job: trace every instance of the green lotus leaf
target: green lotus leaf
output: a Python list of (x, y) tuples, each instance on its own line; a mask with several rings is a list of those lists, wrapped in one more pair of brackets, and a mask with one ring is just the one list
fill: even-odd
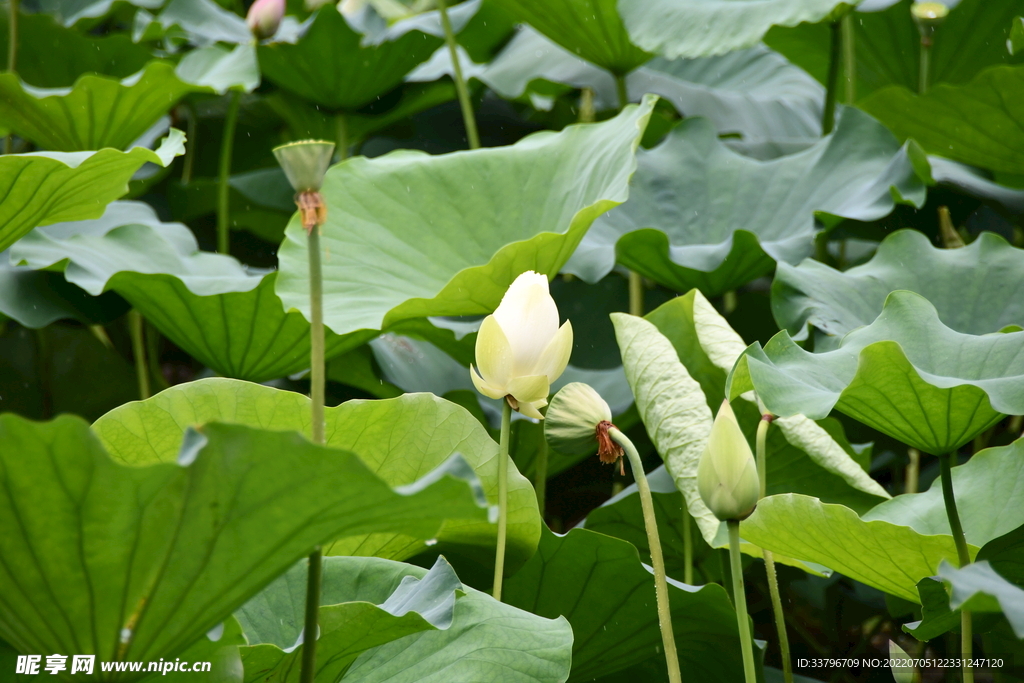
[(1024, 174), (1024, 94), (1024, 66), (995, 66), (983, 71), (968, 83), (960, 85), (937, 84), (924, 95), (918, 95), (903, 87), (891, 86), (874, 93), (858, 105), (877, 118), (902, 139), (912, 138), (929, 152), (971, 165), (1011, 174)]
[[(0, 451), (6, 483), (0, 498), (0, 517), (7, 532), (2, 537), (0, 636), (20, 651), (96, 655), (98, 660), (154, 660), (180, 654), (315, 546), (335, 538), (374, 532), (398, 532), (429, 539), (448, 518), (486, 517), (466, 483), (437, 473), (399, 491), (392, 490), (351, 453), (315, 446), (295, 433), (273, 432), (209, 423), (185, 436), (177, 461), (142, 467), (114, 462), (82, 419), (64, 415), (49, 423), (36, 423), (11, 415), (0, 416)], [(103, 680), (139, 680), (144, 674), (110, 672)]]
[(926, 453), (939, 454), (951, 453), (1008, 414), (1024, 414), (1024, 332), (976, 336), (959, 333), (942, 324), (935, 309), (925, 298), (912, 292), (898, 291), (889, 294), (881, 313), (872, 324), (849, 333), (834, 351), (816, 354), (800, 349), (785, 330), (776, 335), (763, 349), (757, 341), (746, 350), (729, 377), (727, 396), (734, 397), (753, 388), (770, 411), (781, 416), (802, 414), (813, 419), (826, 417), (833, 408)]
[[(436, 315), (470, 315), (491, 313), (518, 272), (532, 269), (552, 276), (561, 268), (596, 215), (626, 199), (634, 154), (655, 102), (647, 97), (640, 106), (629, 106), (613, 120), (594, 125), (571, 126), (559, 133), (536, 133), (511, 146), (434, 156), (401, 150), (375, 159), (352, 158), (328, 170), (322, 192), (328, 206), (328, 219), (322, 227), (325, 324), (339, 335), (362, 329), (379, 329), (403, 319)], [(295, 216), (279, 251), (280, 273), (276, 290), (287, 308), (309, 313), (306, 234)]]
[[(295, 43), (279, 42), (262, 45), (258, 48), (260, 66), (265, 77), (283, 89), (316, 104), (335, 110), (355, 110), (375, 101), (379, 96), (401, 84), (406, 74), (433, 54), (444, 42), (438, 11), (427, 12), (382, 28), (380, 18), (367, 6), (361, 14), (350, 18), (344, 16), (331, 5), (322, 8), (303, 25), (301, 37)], [(453, 29), (457, 31), (469, 20), (479, 7), (479, 2), (468, 2), (454, 7), (450, 12)]]
[[(365, 651), (415, 633), (449, 628), (452, 624), (457, 592), (464, 588), (448, 563), (440, 556), (432, 569), (423, 576), (420, 571), (406, 573), (396, 582), (396, 571), (420, 569), (383, 560), (356, 558), (328, 558), (324, 564), (321, 591), (315, 681), (338, 681), (355, 659)], [(243, 626), (248, 644), (242, 655), (246, 673), (244, 680), (298, 681), (304, 642), (303, 629), (308, 562), (300, 562), (251, 599), (235, 614)]]
[(565, 269), (590, 282), (602, 277), (618, 263), (679, 292), (698, 287), (708, 296), (724, 293), (772, 271), (776, 261), (797, 262), (811, 253), (816, 232), (815, 213), (820, 212), (858, 220), (873, 220), (891, 213), (897, 201), (922, 206), (926, 187), (916, 175), (906, 149), (901, 149), (886, 129), (860, 111), (845, 109), (835, 132), (802, 152), (764, 162), (737, 154), (719, 140), (714, 126), (705, 119), (688, 119), (675, 128), (660, 146), (637, 153), (638, 166), (629, 201), (598, 219)]
[[(255, 39), (244, 18), (210, 0), (170, 0), (158, 15), (154, 17), (144, 10), (137, 13), (134, 20), (133, 37), (137, 41), (145, 39), (150, 40), (162, 37), (176, 27), (187, 36), (191, 42), (202, 45), (211, 45), (218, 42), (238, 44), (249, 44)], [(162, 5), (162, 1), (155, 6)]]
[[(442, 556), (430, 570), (377, 558), (331, 557), (324, 560), (316, 682), (380, 680), (413, 681), (441, 672), (453, 680), (491, 680), (497, 675), (510, 682), (563, 681), (569, 672), (572, 632), (564, 619), (544, 619), (503, 604), (463, 584)], [(303, 647), (291, 648), (301, 641), (306, 575), (302, 562), (245, 605), (238, 613), (252, 647), (242, 649), (247, 681), (265, 681), (270, 674), (276, 682), (298, 680), (298, 661)]]
[(959, 569), (948, 563), (944, 563), (939, 567), (938, 575), (950, 585), (950, 608), (982, 613), (991, 612), (1003, 612), (1018, 638), (1024, 638), (1024, 590), (1008, 581), (997, 573), (988, 562), (980, 561)]
[(545, 2), (540, 0), (497, 0), (496, 4), (518, 20), (529, 25), (573, 54), (613, 73), (623, 76), (644, 63), (652, 56), (632, 43), (617, 9), (615, 0), (554, 0)]
[(1011, 23), (1011, 27), (1007, 44), (1008, 52), (1014, 56), (1024, 51), (1024, 17), (1020, 16), (1015, 16)]
[(751, 47), (758, 43), (773, 25), (794, 26), (803, 22), (817, 22), (829, 16), (840, 3), (835, 0), (768, 0), (761, 2), (736, 2), (732, 0), (618, 0), (618, 8), (630, 38), (643, 49), (670, 59), (681, 57), (691, 58), (720, 55), (736, 50)]
[[(915, 603), (920, 599), (916, 586), (921, 579), (934, 575), (943, 560), (956, 560), (956, 550), (952, 537), (947, 535), (923, 535), (909, 527), (880, 520), (864, 521), (854, 511), (841, 505), (826, 504), (814, 498), (797, 494), (780, 494), (762, 499), (751, 517), (741, 523), (740, 532), (744, 540), (779, 554), (802, 558), (822, 565), (862, 583)], [(970, 546), (972, 556), (978, 552), (976, 546)]]
[(66, 152), (107, 148), (123, 149), (143, 135), (185, 95), (192, 92), (223, 91), (241, 80), (250, 91), (259, 81), (252, 47), (240, 46), (230, 53), (214, 46), (190, 53), (176, 69), (170, 62), (152, 61), (143, 70), (120, 81), (100, 75), (82, 75), (71, 89), (45, 89), (28, 86), (12, 73), (0, 74), (0, 115), (12, 131), (44, 148)]
[[(369, 469), (391, 486), (406, 486), (456, 453), (461, 453), (480, 479), (487, 497), (497, 502), (497, 446), (477, 420), (461, 407), (429, 394), (410, 394), (384, 401), (350, 401), (326, 411), (326, 446), (355, 452)], [(303, 395), (235, 380), (206, 379), (170, 388), (145, 401), (125, 405), (100, 418), (93, 427), (115, 459), (131, 463), (168, 462), (174, 458), (187, 427), (216, 420), (267, 429), (309, 432), (309, 399)], [(530, 483), (509, 463), (508, 563), (513, 568), (527, 559), (537, 546), (540, 522), (535, 495)], [(325, 549), (328, 554), (376, 555), (402, 560), (426, 549), (423, 539), (399, 534), (377, 534), (369, 537), (348, 539)], [(440, 548), (454, 547), (471, 552), (484, 563), (493, 562), (495, 527), (483, 520), (449, 521), (437, 539)]]
[(978, 559), (988, 561), (996, 569), (998, 573), (1017, 585), (1024, 585), (1024, 525), (987, 543), (978, 554)]
[[(114, 202), (100, 219), (52, 225), (33, 231), (12, 248), (12, 261), (36, 268), (62, 267), (66, 280), (95, 296), (109, 290), (118, 292), (179, 347), (222, 375), (255, 381), (264, 381), (294, 374), (309, 367), (309, 325), (298, 312), (286, 312), (274, 291), (276, 273), (250, 272), (231, 257), (199, 251), (191, 230), (179, 223), (161, 223), (149, 206), (139, 202)], [(366, 341), (372, 335), (358, 334), (342, 337), (326, 334), (326, 357), (333, 357)]]
[[(83, 20), (101, 18), (109, 14), (117, 0), (40, 0), (37, 6), (42, 11), (53, 16), (66, 26), (70, 27)], [(154, 8), (159, 7), (163, 0), (127, 0), (132, 6)]]
[[(508, 681), (512, 683), (560, 683), (568, 678), (572, 654), (573, 632), (566, 620), (559, 615), (543, 618), (496, 600), (468, 586), (462, 586), (465, 595), (456, 600), (452, 625), (447, 629), (421, 633), (376, 648), (365, 653), (354, 662), (343, 679), (347, 683), (417, 683), (425, 680)], [(380, 565), (385, 561), (373, 559), (343, 558), (345, 563), (365, 562)], [(399, 571), (423, 575), (423, 569), (399, 565)]]
[(147, 161), (165, 167), (178, 155), (184, 152), (184, 134), (173, 128), (155, 151), (138, 146), (126, 152), (106, 148), (95, 152), (74, 152), (70, 153), (40, 152), (0, 156), (0, 243), (1, 252), (36, 227), (59, 222), (97, 218), (103, 214), (106, 205), (128, 192), (128, 180)]
[(796, 267), (780, 262), (772, 287), (772, 310), (776, 320), (796, 340), (807, 339), (811, 326), (834, 341), (816, 337), (816, 350), (832, 347), (851, 330), (871, 324), (881, 311), (887, 296), (894, 290), (914, 291), (925, 297), (934, 305), (943, 324), (958, 332), (979, 335), (996, 332), (1009, 326), (1024, 327), (1024, 251), (1014, 248), (995, 233), (985, 232), (963, 249), (936, 249), (926, 236), (915, 230), (901, 230), (887, 236), (869, 262), (842, 272), (809, 258)]
[[(962, 0), (953, 6), (949, 16), (934, 32), (930, 61), (930, 82), (963, 84), (969, 81), (984, 67), (1013, 62), (1005, 47), (1011, 20), (1020, 10), (1012, 3), (990, 2), (983, 0)], [(872, 8), (856, 12), (853, 17), (856, 69), (855, 89), (857, 101), (886, 86), (898, 85), (916, 92), (919, 86), (919, 57), (921, 38), (911, 14), (912, 0), (902, 0), (881, 11)], [(766, 43), (805, 70), (822, 83), (826, 83), (831, 36), (828, 23), (773, 28), (764, 39)]]
[(93, 297), (80, 288), (66, 281), (61, 274), (19, 266), (13, 266), (8, 263), (7, 252), (0, 252), (0, 314), (16, 321), (22, 326), (34, 329), (42, 328), (57, 320), (70, 319), (89, 324), (100, 324), (107, 323), (121, 316), (127, 310), (124, 301), (113, 292), (100, 297)]
[[(763, 45), (717, 57), (671, 60), (656, 57), (626, 76), (627, 95), (637, 101), (646, 93), (657, 94), (670, 102), (685, 117), (703, 116), (710, 119), (721, 134), (740, 134), (741, 140), (730, 138), (729, 145), (760, 156), (773, 156), (805, 148), (819, 139), (823, 89), (811, 77)], [(592, 88), (596, 110), (618, 109), (619, 104), (615, 81), (611, 73), (580, 58), (524, 24), (496, 58), (487, 64), (476, 64), (463, 57), (463, 76), (477, 79), (508, 100), (527, 96), (536, 109), (551, 109), (555, 96), (569, 88)], [(413, 81), (433, 81), (452, 72), (450, 52), (443, 48), (406, 78)]]
[[(591, 681), (654, 658), (664, 659), (651, 571), (642, 563), (636, 548), (626, 542), (584, 529), (574, 529), (560, 537), (544, 528), (538, 553), (504, 585), (503, 599), (510, 604), (552, 618), (562, 614), (574, 628), (573, 665), (569, 682)], [(685, 680), (733, 682), (743, 677), (736, 616), (724, 587), (712, 583), (698, 588), (670, 580), (669, 598), (680, 667)]]
[[(971, 544), (981, 547), (1024, 524), (1024, 440), (1019, 439), (1011, 445), (983, 450), (973, 456), (965, 464), (952, 468), (952, 480), (957, 499), (957, 505), (966, 540)], [(937, 478), (927, 492), (898, 496), (877, 506), (863, 516), (864, 520), (881, 520), (910, 527), (922, 535), (951, 535), (942, 495), (941, 482)]]
[(920, 173), (930, 175), (931, 179), (925, 181), (930, 185), (938, 185), (952, 188), (961, 193), (997, 204), (1012, 214), (1024, 213), (1024, 189), (1004, 185), (991, 180), (991, 173), (935, 155), (927, 155), (927, 169), (922, 165), (917, 166)]
[[(83, 74), (101, 74), (118, 78), (123, 78), (139, 71), (153, 58), (150, 51), (144, 46), (133, 43), (128, 35), (113, 34), (100, 37), (84, 35), (78, 31), (58, 24), (53, 17), (45, 14), (20, 14), (18, 20), (18, 49), (17, 72), (25, 82), (37, 87), (50, 88), (69, 87)], [(9, 33), (8, 12), (6, 8), (0, 15), (0, 66), (7, 71)]]

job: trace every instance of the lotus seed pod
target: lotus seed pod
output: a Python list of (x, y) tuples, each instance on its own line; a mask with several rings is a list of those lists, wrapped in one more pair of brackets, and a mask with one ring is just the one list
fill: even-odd
[(246, 17), (246, 22), (249, 28), (258, 39), (270, 38), (277, 32), (285, 12), (285, 0), (256, 0), (250, 7)]
[(943, 23), (949, 12), (948, 6), (940, 2), (916, 2), (911, 7), (911, 13), (914, 20), (917, 25), (923, 40), (930, 42), (933, 35), (937, 28)]
[(334, 151), (335, 144), (331, 142), (315, 140), (307, 140), (286, 144), (273, 149), (273, 153), (293, 188), (298, 193), (320, 190)]
[(719, 520), (743, 520), (753, 512), (759, 497), (759, 481), (753, 454), (728, 401), (724, 401), (714, 421), (707, 444), (699, 462), (697, 475), (698, 491), (705, 504)]

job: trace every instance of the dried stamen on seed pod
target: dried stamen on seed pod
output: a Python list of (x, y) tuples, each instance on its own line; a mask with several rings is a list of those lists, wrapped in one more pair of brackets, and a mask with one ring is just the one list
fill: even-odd
[(625, 454), (624, 449), (610, 437), (609, 430), (615, 426), (609, 421), (605, 420), (598, 423), (595, 431), (598, 444), (598, 454), (601, 462), (607, 464), (614, 464), (618, 461), (620, 472), (620, 476), (624, 476), (624, 462), (622, 459)]
[(319, 191), (304, 191), (297, 194), (295, 200), (300, 213), (301, 222), (307, 234), (311, 234), (314, 227), (325, 223), (327, 215), (327, 208)]

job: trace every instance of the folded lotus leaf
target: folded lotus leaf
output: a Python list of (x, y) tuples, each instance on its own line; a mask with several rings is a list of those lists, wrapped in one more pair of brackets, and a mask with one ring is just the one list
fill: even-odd
[(596, 281), (619, 263), (678, 292), (698, 287), (707, 297), (723, 293), (770, 272), (778, 260), (794, 263), (811, 254), (815, 234), (819, 231), (814, 215), (820, 212), (862, 221), (874, 220), (890, 213), (898, 202), (922, 206), (926, 188), (915, 172), (906, 148), (901, 148), (885, 128), (858, 110), (844, 110), (835, 132), (802, 152), (766, 161), (739, 155), (719, 140), (715, 126), (703, 119), (688, 119), (675, 128), (661, 145), (637, 154), (638, 167), (629, 201), (598, 219), (565, 269), (589, 281)]
[(807, 339), (810, 326), (832, 339), (816, 338), (815, 349), (834, 347), (849, 331), (871, 324), (881, 311), (888, 295), (895, 290), (913, 291), (927, 298), (934, 306), (943, 324), (961, 333), (978, 335), (996, 332), (1010, 326), (1024, 327), (1024, 250), (1014, 248), (998, 235), (983, 231), (973, 243), (959, 249), (942, 249), (934, 247), (926, 236), (916, 230), (900, 230), (886, 237), (868, 263), (840, 272), (818, 261), (806, 260), (797, 267), (779, 262), (772, 288), (772, 310), (776, 320), (796, 340)]
[(942, 324), (936, 310), (926, 299), (910, 291), (897, 291), (889, 294), (881, 313), (872, 324), (849, 333), (834, 351), (816, 354), (801, 349), (784, 330), (762, 347), (757, 341), (747, 349), (730, 374), (726, 394), (732, 398), (754, 388), (770, 412), (783, 416), (802, 414), (813, 419), (825, 418), (833, 408), (926, 453), (943, 454), (954, 451), (1008, 414), (1024, 414), (1024, 331), (977, 336), (957, 332)]

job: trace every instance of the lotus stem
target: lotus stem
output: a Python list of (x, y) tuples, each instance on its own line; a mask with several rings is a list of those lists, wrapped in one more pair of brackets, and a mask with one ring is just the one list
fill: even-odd
[(480, 148), (479, 136), (468, 88), (464, 78), (458, 54), (456, 38), (450, 20), (447, 9), (447, 0), (438, 0), (437, 4), (452, 64), (455, 84), (466, 131), (469, 148), (473, 150)]
[[(774, 617), (777, 631), (782, 661), (784, 679), (785, 683), (793, 683), (792, 665), (785, 618), (774, 560), (772, 552), (766, 549), (761, 549), (765, 565)], [(767, 434), (774, 416), (768, 413), (762, 415), (756, 434), (756, 461), (760, 486), (760, 497), (765, 498), (767, 489), (766, 446)]]
[(184, 105), (188, 117), (186, 139), (186, 149), (183, 161), (181, 181), (182, 185), (187, 185), (191, 182), (193, 170), (197, 139), (196, 139), (198, 127), (198, 116), (195, 107), (189, 103)]
[(1011, 435), (1016, 434), (1018, 437), (1024, 424), (1024, 416), (1011, 416), (1007, 429)]
[(919, 484), (920, 460), (920, 454), (919, 449), (911, 448), (908, 450), (909, 462), (906, 470), (905, 493), (917, 493)]
[(169, 386), (162, 373), (159, 362), (160, 358), (159, 348), (160, 338), (158, 330), (150, 322), (146, 321), (145, 326), (146, 356), (149, 374), (153, 386), (155, 386), (157, 391), (161, 391)]
[(629, 460), (638, 489), (648, 541), (650, 548), (655, 581), (657, 607), (670, 683), (681, 683), (681, 675), (673, 630), (664, 558), (659, 535), (652, 496), (640, 456), (631, 440), (617, 428), (611, 427), (608, 431), (609, 436), (624, 450)]
[(233, 90), (231, 94), (225, 120), (219, 163), (217, 225), (217, 252), (228, 255), (230, 246), (229, 182), (233, 145), (241, 94), (240, 90)]
[(835, 123), (835, 116), (839, 74), (842, 57), (842, 20), (830, 23), (830, 52), (828, 73), (826, 85), (826, 93), (822, 117), (822, 134), (827, 135), (833, 131)]
[(319, 630), (318, 623), (318, 611), (320, 599), (322, 576), (322, 550), (318, 547), (309, 555), (308, 564), (306, 603), (303, 637), (303, 647), (300, 674), (300, 683), (313, 683), (316, 672), (316, 648)]
[(502, 403), (502, 417), (499, 444), (498, 471), (498, 489), (499, 509), (495, 566), (492, 595), (497, 600), (501, 601), (507, 531), (508, 467), (511, 416), (512, 408), (505, 399)]
[[(952, 464), (952, 453), (947, 453), (940, 456), (940, 474), (943, 497), (948, 520), (956, 547), (960, 568), (964, 567), (971, 563), (970, 554), (961, 522), (958, 513), (953, 488), (951, 472)], [(972, 651), (972, 624), (970, 611), (962, 610), (961, 615), (961, 627), (962, 633), (961, 646), (962, 650), (961, 656), (964, 660), (964, 665), (962, 670), (964, 683), (974, 683), (973, 668), (969, 665)]]
[(694, 585), (693, 539), (692, 528), (692, 517), (689, 512), (684, 497), (682, 511), (682, 522), (684, 553), (684, 582), (689, 585)]
[(734, 599), (743, 660), (745, 683), (756, 683), (756, 675), (754, 662), (752, 638), (751, 636), (743, 580), (738, 520), (728, 520), (727, 525), (729, 536), (729, 550)]
[(151, 395), (150, 386), (149, 369), (146, 358), (146, 349), (144, 329), (144, 319), (137, 310), (133, 309), (128, 312), (128, 321), (137, 380), (138, 389), (140, 400), (148, 399)]
[(629, 314), (639, 317), (644, 316), (644, 296), (642, 276), (638, 273), (631, 270), (629, 273)]
[(596, 116), (594, 100), (594, 93), (593, 88), (585, 87), (581, 90), (578, 121), (581, 123), (591, 123), (595, 121)]
[(728, 290), (723, 295), (723, 311), (725, 315), (728, 315), (735, 311), (738, 305), (737, 295), (735, 290)]
[(617, 74), (615, 77), (616, 88), (620, 112), (629, 103), (628, 92), (626, 80), (626, 76), (623, 74)]
[(535, 472), (535, 489), (540, 515), (542, 520), (544, 519), (546, 498), (546, 487), (548, 472), (549, 449), (546, 438), (542, 440), (538, 450)]
[(841, 20), (842, 28), (843, 66), (846, 87), (845, 98), (846, 104), (852, 106), (856, 99), (856, 49), (854, 15), (852, 11), (846, 14)]
[(40, 384), (42, 419), (49, 420), (53, 415), (52, 374), (52, 352), (47, 326), (35, 330), (36, 354), (36, 363)]
[[(10, 73), (16, 73), (18, 34), (19, 0), (9, 0), (9, 30), (8, 47), (7, 70)], [(9, 155), (12, 151), (13, 145), (13, 135), (9, 134), (5, 139), (4, 153)]]
[(929, 87), (932, 40), (929, 38), (922, 37), (919, 55), (919, 74), (918, 93), (922, 95), (926, 93)]
[[(314, 444), (325, 445), (325, 424), (324, 411), (325, 389), (325, 343), (324, 336), (322, 270), (319, 223), (310, 231), (307, 237), (310, 287), (310, 327), (311, 363), (310, 367), (311, 435)], [(318, 631), (318, 615), (322, 577), (322, 552), (318, 546), (308, 557), (307, 591), (305, 609), (303, 652), (300, 673), (300, 683), (313, 683), (316, 671), (316, 650)]]

